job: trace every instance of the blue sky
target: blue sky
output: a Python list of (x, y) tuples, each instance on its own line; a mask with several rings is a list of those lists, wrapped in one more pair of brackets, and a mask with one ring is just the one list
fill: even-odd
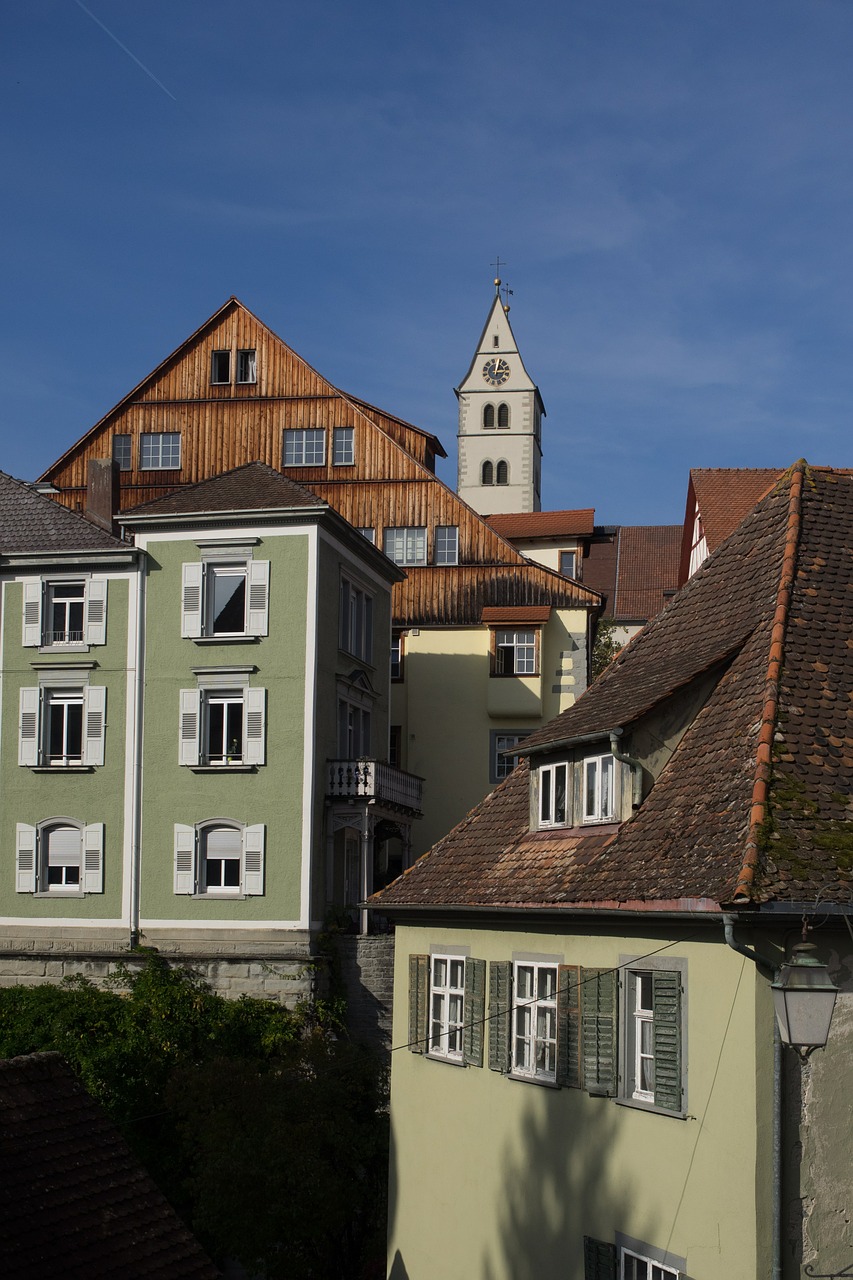
[(243, 0), (239, 7), (216, 0), (29, 0), (4, 12), (0, 92), (5, 161), (2, 171), (2, 470), (32, 479), (234, 293), (333, 383), (436, 432), (452, 457), (441, 476), (455, 481), (456, 386), (465, 374), (490, 303), (494, 256), (505, 259), (516, 338), (545, 401), (543, 506), (595, 508), (600, 522), (680, 522), (690, 466), (784, 466), (797, 458), (853, 467), (853, 3), (849, 0), (627, 0), (403, 4), (376, 0)]

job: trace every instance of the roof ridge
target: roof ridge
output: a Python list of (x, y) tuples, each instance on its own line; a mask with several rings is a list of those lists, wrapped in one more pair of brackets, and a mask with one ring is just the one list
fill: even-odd
[(790, 489), (785, 542), (772, 624), (770, 648), (765, 684), (765, 695), (757, 746), (749, 825), (743, 861), (734, 892), (733, 901), (743, 903), (751, 900), (757, 866), (761, 829), (766, 821), (772, 765), (772, 750), (777, 718), (781, 672), (784, 653), (784, 646), (791, 602), (802, 522), (802, 497), (804, 477), (807, 465), (805, 459), (800, 459), (789, 469)]

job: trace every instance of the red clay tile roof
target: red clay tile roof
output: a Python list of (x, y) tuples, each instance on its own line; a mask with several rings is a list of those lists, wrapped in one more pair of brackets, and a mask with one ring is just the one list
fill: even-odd
[(690, 477), (702, 520), (709, 552), (714, 551), (733, 531), (783, 474), (784, 468), (706, 468), (690, 470)]
[(121, 513), (120, 519), (136, 516), (151, 516), (287, 509), (298, 507), (321, 507), (325, 505), (314, 493), (261, 462), (255, 461), (142, 504)]
[(83, 552), (128, 551), (128, 547), (84, 517), (61, 506), (31, 485), (0, 472), (0, 555), (40, 552)]
[(58, 1054), (37, 1054), (0, 1062), (0, 1270), (5, 1280), (90, 1280), (132, 1276), (133, 1280), (215, 1280), (220, 1274), (148, 1176), (97, 1103), (86, 1092)]
[(611, 616), (617, 621), (646, 621), (656, 616), (670, 599), (664, 592), (674, 593), (677, 588), (682, 535), (682, 526), (621, 526), (618, 536), (617, 578)]
[(521, 538), (535, 538), (574, 537), (592, 534), (594, 525), (594, 508), (579, 510), (547, 511), (486, 515), (485, 519), (500, 535), (510, 540)]
[(625, 740), (647, 711), (676, 707), (679, 690), (701, 706), (632, 820), (607, 829), (530, 832), (527, 762), (377, 899), (382, 910), (423, 906), (621, 906), (715, 910), (744, 896), (757, 906), (769, 903), (853, 902), (853, 645), (853, 475), (796, 465), (705, 564), (667, 608), (627, 646), (574, 707), (525, 740), (525, 751), (554, 753), (565, 743), (626, 728)]

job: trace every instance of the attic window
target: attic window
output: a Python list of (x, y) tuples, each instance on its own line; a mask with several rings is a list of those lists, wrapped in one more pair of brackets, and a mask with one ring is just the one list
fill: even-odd
[(586, 758), (583, 762), (583, 823), (612, 821), (615, 815), (614, 788), (614, 757), (609, 754)]
[(237, 351), (237, 384), (254, 384), (256, 380), (256, 349), (243, 349)]
[(538, 770), (539, 785), (538, 824), (540, 828), (556, 827), (567, 825), (568, 763), (558, 763), (544, 766)]
[(231, 350), (216, 350), (212, 352), (211, 365), (211, 384), (229, 384), (231, 379)]

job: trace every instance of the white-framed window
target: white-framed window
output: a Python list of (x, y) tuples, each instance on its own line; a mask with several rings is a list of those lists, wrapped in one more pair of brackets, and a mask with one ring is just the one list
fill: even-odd
[(154, 432), (141, 434), (139, 440), (139, 465), (141, 470), (176, 470), (181, 468), (181, 432)]
[(515, 962), (514, 967), (514, 1001), (512, 1039), (512, 1074), (555, 1083), (557, 1074), (557, 1009), (558, 965), (538, 962)]
[(354, 439), (354, 427), (336, 427), (333, 431), (333, 465), (351, 465), (355, 464)]
[(635, 967), (627, 957), (620, 960), (623, 974), (620, 1006), (621, 1030), (619, 1095), (621, 1100), (683, 1115), (685, 1094), (684, 1055), (683, 993), (686, 981), (686, 961), (669, 958), (647, 961)]
[(256, 349), (238, 349), (237, 354), (237, 376), (236, 380), (238, 384), (255, 384), (257, 379)]
[(462, 1061), (465, 985), (465, 957), (445, 955), (432, 955), (430, 965), (430, 997), (429, 1054), (455, 1061)]
[(373, 595), (346, 577), (342, 577), (340, 588), (340, 648), (367, 663), (372, 662), (373, 632)]
[(561, 575), (574, 579), (577, 577), (577, 553), (574, 549), (570, 551), (560, 551), (559, 556), (559, 571)]
[(458, 565), (458, 526), (436, 526), (434, 538), (434, 564), (439, 565)]
[(556, 827), (566, 825), (568, 820), (568, 791), (569, 767), (567, 763), (562, 762), (542, 766), (538, 771), (538, 824), (540, 828)]
[(181, 636), (194, 639), (224, 639), (246, 636), (264, 636), (268, 634), (269, 588), (269, 560), (236, 559), (205, 560), (184, 563), (182, 577)]
[(615, 759), (610, 753), (586, 758), (583, 762), (583, 806), (582, 810), (584, 823), (612, 821), (615, 816)]
[(265, 825), (261, 824), (248, 825), (226, 819), (210, 819), (194, 825), (174, 824), (174, 893), (215, 897), (235, 897), (260, 895), (264, 894)]
[(85, 578), (27, 579), (23, 585), (23, 609), (22, 644), (28, 647), (57, 648), (84, 648), (91, 645), (103, 645), (106, 641), (107, 580), (103, 578)]
[(623, 1246), (619, 1252), (619, 1280), (679, 1280), (679, 1271), (657, 1262), (647, 1256), (643, 1256)]
[(397, 632), (392, 635), (390, 663), (390, 677), (393, 682), (402, 682), (404, 678), (404, 667), (405, 645), (403, 633)]
[(104, 746), (106, 687), (90, 686), (81, 679), (64, 686), (25, 687), (20, 689), (18, 762), (21, 766), (54, 768), (99, 766), (104, 764)]
[(132, 469), (132, 437), (128, 434), (118, 434), (112, 437), (112, 458), (119, 466), (120, 471), (128, 471)]
[(376, 539), (376, 531), (374, 527), (358, 527), (358, 531), (371, 545), (375, 545)]
[(20, 893), (46, 893), (62, 895), (103, 892), (104, 823), (85, 824), (73, 818), (58, 817), (48, 819), (36, 825), (16, 824), (16, 891)]
[(260, 766), (265, 763), (266, 708), (266, 689), (244, 687), (183, 688), (179, 695), (179, 764), (186, 766), (203, 768), (216, 767)]
[(322, 466), (325, 462), (325, 430), (316, 428), (286, 428), (283, 433), (283, 466)]
[(405, 527), (385, 528), (384, 533), (383, 550), (386, 555), (397, 564), (403, 566), (427, 565), (426, 542), (426, 528), (417, 526)]
[(338, 754), (341, 759), (353, 760), (362, 757), (371, 758), (371, 709), (340, 696), (338, 702)]
[(210, 380), (213, 385), (230, 384), (231, 378), (231, 349), (221, 349), (211, 352), (211, 373)]
[(494, 665), (493, 674), (498, 676), (519, 675), (537, 675), (537, 642), (538, 634), (535, 629), (499, 629), (494, 634)]
[(498, 782), (508, 777), (518, 763), (519, 755), (505, 755), (504, 752), (519, 744), (528, 735), (524, 733), (506, 732), (491, 730), (490, 735), (490, 782)]

